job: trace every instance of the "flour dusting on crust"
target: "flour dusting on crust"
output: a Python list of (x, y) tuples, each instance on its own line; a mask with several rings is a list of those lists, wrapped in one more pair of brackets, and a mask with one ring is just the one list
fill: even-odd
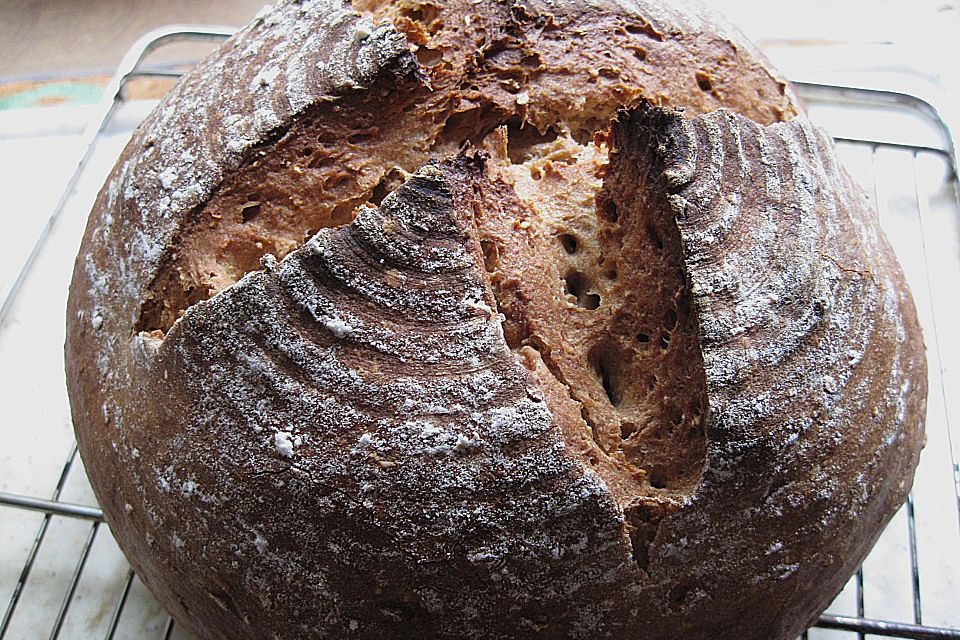
[[(139, 575), (169, 611), (203, 637), (371, 637), (685, 638), (710, 636), (719, 627), (745, 639), (795, 636), (839, 586), (903, 498), (919, 447), (925, 388), (921, 340), (909, 292), (861, 192), (838, 165), (827, 136), (802, 121), (765, 128), (724, 110), (686, 121), (675, 113), (639, 108), (615, 121), (597, 182), (619, 175), (648, 195), (684, 243), (684, 270), (695, 302), (710, 403), (702, 481), (665, 516), (642, 494), (629, 503), (572, 450), (527, 364), (508, 348), (475, 223), (495, 191), (521, 209), (528, 207), (505, 182), (494, 183), (480, 155), (458, 151), (463, 141), (523, 122), (540, 136), (592, 137), (620, 106), (645, 97), (703, 113), (727, 103), (766, 123), (789, 118), (798, 110), (788, 88), (733, 31), (693, 4), (611, 1), (417, 4), (356, 1), (288, 0), (262, 14), (179, 84), (134, 135), (100, 195), (77, 260), (68, 317), (68, 379), (81, 452), (112, 530)], [(223, 288), (176, 308), (170, 324), (139, 325), (159, 273), (177, 261), (184, 234), (216, 226), (216, 202), (225, 181), (278, 152), (310, 155), (343, 105), (382, 139), (374, 98), (415, 90), (417, 100), (389, 112), (420, 137), (371, 168), (354, 154), (330, 170), (380, 177), (409, 175), (431, 150), (456, 158), (429, 163), (405, 183), (384, 181), (376, 198), (359, 188), (335, 204), (357, 219), (336, 229), (293, 229), (294, 252), (256, 246), (251, 265)], [(651, 518), (632, 525), (647, 537), (630, 539), (624, 508)], [(307, 170), (296, 162), (281, 171), (302, 190)], [(471, 20), (447, 20), (454, 5)], [(517, 233), (543, 233), (524, 220)]]

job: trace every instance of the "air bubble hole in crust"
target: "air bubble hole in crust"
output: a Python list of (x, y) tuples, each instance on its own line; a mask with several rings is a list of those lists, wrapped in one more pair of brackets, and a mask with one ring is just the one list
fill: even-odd
[(261, 207), (260, 203), (252, 203), (243, 207), (241, 211), (241, 217), (243, 222), (249, 222), (255, 219), (261, 213)]
[(664, 247), (664, 244), (659, 232), (652, 225), (648, 225), (646, 229), (649, 236), (653, 244), (658, 250), (662, 251)]
[(611, 355), (609, 351), (603, 348), (595, 348), (590, 355), (589, 358), (602, 388), (611, 405), (615, 407), (621, 403), (622, 399), (622, 383), (616, 361)]
[(373, 189), (368, 200), (369, 203), (379, 207), (387, 195), (395, 190), (405, 182), (405, 175), (401, 168), (394, 167), (388, 171), (384, 175)]
[(537, 69), (542, 65), (542, 61), (538, 53), (532, 53), (527, 55), (526, 55), (521, 59), (520, 63), (522, 66)]
[(705, 92), (711, 92), (713, 89), (711, 78), (707, 74), (699, 71), (696, 75), (697, 84), (700, 89)]
[(542, 133), (534, 126), (512, 118), (506, 124), (508, 132), (508, 155), (512, 164), (521, 164), (537, 158), (543, 153), (544, 147), (557, 140), (559, 136), (558, 130), (554, 127), (549, 127)]
[(428, 4), (421, 4), (417, 3), (412, 7), (404, 7), (401, 11), (401, 15), (416, 23), (423, 25), (431, 34), (435, 32), (436, 28), (442, 25), (434, 25), (440, 14), (440, 10)]
[(652, 487), (658, 489), (666, 489), (668, 485), (666, 481), (663, 477), (656, 475), (650, 475), (649, 482)]
[(423, 67), (434, 67), (441, 63), (443, 58), (443, 54), (441, 50), (437, 49), (432, 49), (425, 47), (419, 47), (415, 54), (418, 61)]
[(308, 168), (313, 169), (319, 169), (332, 164), (333, 160), (331, 157), (323, 155), (316, 155), (308, 164)]
[(690, 595), (696, 588), (696, 584), (691, 581), (686, 580), (671, 589), (668, 594), (669, 603), (672, 609), (680, 609), (684, 604)]
[(347, 137), (347, 142), (350, 144), (361, 144), (369, 141), (378, 133), (375, 127), (374, 129), (370, 130), (357, 132), (352, 134)]
[(574, 297), (576, 301), (576, 305), (587, 310), (596, 310), (600, 305), (600, 296), (589, 291), (590, 284), (589, 278), (581, 272), (577, 271), (573, 271), (568, 273), (564, 280), (565, 284), (565, 292), (569, 295)]
[(658, 515), (649, 511), (644, 505), (637, 505), (625, 513), (627, 520), (634, 560), (639, 568), (644, 571), (649, 570), (649, 548), (655, 537), (658, 530), (657, 526), (659, 519)]
[(562, 244), (566, 252), (571, 255), (576, 253), (578, 249), (578, 241), (576, 237), (570, 234), (562, 234), (560, 237), (561, 244)]
[(668, 308), (665, 313), (664, 318), (664, 322), (665, 326), (668, 330), (672, 330), (676, 328), (678, 319), (675, 309), (671, 308)]
[(615, 223), (619, 220), (619, 216), (616, 203), (611, 200), (603, 202), (600, 208), (603, 218), (610, 222)]

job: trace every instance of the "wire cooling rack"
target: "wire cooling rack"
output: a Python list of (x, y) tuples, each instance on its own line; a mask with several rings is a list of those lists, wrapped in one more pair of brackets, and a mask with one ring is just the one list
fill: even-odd
[[(158, 605), (124, 560), (96, 506), (72, 437), (62, 366), (63, 311), (72, 263), (92, 197), (132, 129), (153, 104), (137, 105), (124, 94), (129, 83), (142, 78), (177, 78), (183, 72), (151, 68), (143, 63), (152, 50), (175, 42), (223, 40), (231, 29), (175, 26), (149, 33), (130, 50), (105, 92), (97, 114), (82, 136), (82, 156), (18, 276), (0, 284), (0, 388), (5, 422), (0, 435), (0, 601), (7, 602), (0, 625), (0, 639), (41, 638), (189, 638)], [(927, 444), (910, 498), (888, 527), (867, 560), (805, 639), (889, 637), (923, 639), (960, 638), (960, 436), (949, 427), (960, 418), (958, 371), (960, 336), (955, 330), (960, 314), (960, 194), (951, 131), (931, 103), (907, 94), (810, 83), (797, 83), (814, 119), (835, 133), (842, 160), (872, 197), (914, 292), (928, 348), (930, 379)]]

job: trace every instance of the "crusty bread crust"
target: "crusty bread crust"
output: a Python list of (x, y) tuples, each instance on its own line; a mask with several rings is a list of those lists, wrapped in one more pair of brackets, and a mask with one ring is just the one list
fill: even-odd
[[(884, 526), (906, 498), (922, 446), (927, 387), (925, 354), (915, 308), (896, 260), (863, 191), (839, 165), (830, 136), (803, 119), (764, 127), (724, 109), (689, 121), (671, 112), (645, 109), (621, 114), (612, 131), (611, 169), (605, 186), (632, 185), (659, 199), (665, 216), (675, 220), (683, 248), (683, 266), (696, 310), (709, 405), (707, 462), (692, 500), (663, 522), (650, 549), (652, 574), (662, 567), (674, 610), (688, 614), (672, 622), (683, 632), (648, 637), (795, 638), (835, 596), (869, 550)], [(632, 196), (621, 192), (628, 207)]]
[[(788, 88), (743, 38), (696, 6), (624, 2), (355, 2), (363, 16), (332, 0), (280, 3), (188, 75), (137, 131), (97, 200), (77, 261), (68, 305), (67, 376), (81, 454), (112, 531), (139, 575), (177, 620), (204, 638), (445, 637), (792, 638), (833, 597), (905, 496), (921, 445), (926, 382), (922, 340), (904, 279), (861, 192), (837, 165), (829, 138), (801, 120), (763, 127), (800, 111)], [(694, 119), (649, 105), (683, 105)]]
[[(452, 155), (464, 140), (477, 141), (501, 123), (515, 121), (544, 132), (553, 127), (586, 141), (605, 128), (616, 109), (645, 98), (658, 104), (681, 105), (698, 114), (726, 105), (764, 124), (790, 118), (799, 110), (786, 82), (774, 74), (744, 38), (699, 7), (655, 2), (447, 2), (440, 8), (417, 2), (385, 3), (369, 16), (353, 16), (335, 0), (307, 3), (287, 2), (259, 19), (230, 46), (187, 78), (144, 127), (156, 130), (140, 142), (123, 179), (149, 227), (160, 225), (148, 239), (147, 256), (159, 262), (147, 287), (137, 329), (166, 331), (186, 308), (234, 283), (268, 253), (281, 258), (320, 228), (348, 222), (357, 206), (396, 184), (396, 175), (409, 175), (430, 158)], [(403, 32), (379, 20), (386, 13)]]

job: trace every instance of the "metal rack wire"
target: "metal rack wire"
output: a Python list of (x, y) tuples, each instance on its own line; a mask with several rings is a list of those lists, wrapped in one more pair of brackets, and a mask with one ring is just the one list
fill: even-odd
[[(829, 104), (864, 110), (879, 108), (909, 112), (930, 126), (939, 140), (911, 143), (874, 136), (838, 136), (840, 153), (861, 169), (858, 178), (872, 191), (883, 221), (907, 270), (923, 316), (930, 357), (932, 419), (928, 419), (928, 430), (939, 429), (937, 439), (947, 451), (937, 451), (940, 467), (949, 464), (949, 469), (937, 469), (939, 495), (944, 495), (944, 484), (951, 484), (954, 525), (960, 517), (960, 469), (958, 465), (958, 436), (950, 431), (950, 419), (958, 410), (948, 391), (956, 381), (950, 367), (960, 356), (947, 327), (955, 325), (954, 307), (944, 305), (943, 291), (959, 281), (956, 255), (941, 255), (928, 241), (940, 239), (949, 244), (960, 215), (960, 187), (957, 176), (956, 156), (950, 129), (931, 103), (907, 94), (798, 82), (798, 89), (811, 105)], [(7, 638), (28, 599), (27, 593), (53, 524), (61, 519), (87, 523), (75, 537), (79, 542), (71, 575), (65, 584), (55, 613), (48, 609), (41, 629), (27, 624), (39, 637), (62, 638), (78, 595), (78, 586), (91, 565), (92, 549), (105, 538), (102, 512), (96, 507), (62, 499), (69, 482), (86, 482), (74, 444), (49, 499), (0, 491), (0, 507), (42, 514), (0, 623), (0, 639)], [(903, 620), (890, 621), (867, 615), (869, 576), (862, 567), (848, 585), (845, 614), (827, 613), (802, 637), (818, 638), (879, 636), (918, 639), (960, 638), (960, 613), (945, 626), (924, 625), (926, 577), (922, 565), (930, 566), (923, 552), (932, 534), (922, 528), (914, 493), (904, 506), (904, 517), (891, 523), (891, 527), (906, 524), (906, 554), (909, 558), (909, 573), (900, 588), (909, 592), (912, 615)], [(104, 131), (126, 99), (124, 89), (131, 80), (144, 77), (177, 77), (179, 72), (148, 70), (142, 65), (149, 52), (167, 43), (199, 40), (218, 41), (230, 36), (231, 29), (203, 27), (173, 26), (147, 34), (127, 54), (105, 92), (97, 114), (83, 134), (83, 153), (25, 264), (6, 292), (0, 289), (0, 334), (5, 330), (7, 317), (51, 235), (57, 232), (58, 223)], [(108, 640), (122, 636), (122, 626), (140, 623), (131, 603), (151, 599), (129, 566), (120, 563), (100, 592), (100, 609), (111, 613), (94, 624), (73, 625), (74, 630), (96, 628)], [(905, 161), (912, 169), (917, 218), (914, 226), (884, 218), (882, 163)], [(179, 634), (172, 620), (164, 613), (158, 625), (156, 611), (151, 634), (169, 640)], [(946, 281), (934, 277), (945, 259), (949, 271)], [(915, 252), (903, 248), (906, 237), (920, 240)], [(939, 170), (947, 179), (942, 185), (929, 177)], [(959, 599), (946, 605), (960, 610), (960, 599), (948, 591), (946, 597)], [(952, 553), (960, 557), (960, 539)], [(130, 637), (143, 637), (137, 630)], [(83, 631), (76, 637), (91, 637)]]

